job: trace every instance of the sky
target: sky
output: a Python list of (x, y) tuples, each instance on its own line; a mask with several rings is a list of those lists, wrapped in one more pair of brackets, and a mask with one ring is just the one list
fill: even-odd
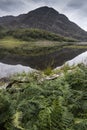
[(58, 12), (66, 15), (69, 19), (77, 24), (82, 28), (87, 31), (87, 16), (86, 18), (87, 14), (87, 0), (0, 0), (0, 16), (12, 15), (16, 16), (20, 14), (26, 13), (32, 10), (42, 6), (47, 6), (52, 7), (58, 11)]

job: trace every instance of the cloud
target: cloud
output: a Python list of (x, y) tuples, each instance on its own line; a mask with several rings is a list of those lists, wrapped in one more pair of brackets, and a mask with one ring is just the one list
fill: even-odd
[(72, 0), (74, 1), (70, 1), (68, 4), (69, 7), (74, 8), (76, 9), (81, 8), (83, 7), (86, 1), (84, 0), (85, 1), (77, 0)]
[(29, 11), (42, 6), (49, 6), (55, 8), (57, 11), (58, 9), (58, 12), (62, 13), (69, 17), (70, 20), (73, 21), (86, 30), (87, 30), (87, 22), (86, 22), (87, 20), (86, 15), (87, 17), (86, 11), (87, 13), (87, 0), (0, 0), (0, 16), (7, 15), (18, 15), (20, 14), (29, 12)]
[(20, 8), (22, 6), (23, 2), (20, 0), (14, 1), (16, 0), (11, 1), (13, 0), (0, 0), (0, 10), (9, 12), (14, 10), (19, 7), (20, 4)]

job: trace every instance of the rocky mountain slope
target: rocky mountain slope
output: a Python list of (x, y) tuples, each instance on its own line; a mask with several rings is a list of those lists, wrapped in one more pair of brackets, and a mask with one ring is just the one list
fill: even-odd
[(62, 36), (71, 37), (81, 40), (87, 40), (87, 32), (82, 29), (77, 25), (69, 20), (65, 15), (61, 14), (55, 10), (56, 9), (51, 8), (44, 6), (46, 7), (41, 7), (30, 12), (26, 14), (22, 14), (16, 17), (12, 16), (1, 17), (0, 20), (0, 26), (4, 26), (4, 27), (12, 29), (17, 28), (35, 28), (44, 29), (44, 30), (56, 33), (62, 35)]

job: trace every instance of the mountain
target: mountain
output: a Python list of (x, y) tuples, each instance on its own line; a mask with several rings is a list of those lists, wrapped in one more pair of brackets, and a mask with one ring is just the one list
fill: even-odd
[(22, 14), (16, 17), (12, 16), (0, 17), (0, 26), (3, 26), (11, 29), (18, 28), (36, 28), (41, 29), (55, 33), (63, 36), (70, 37), (81, 40), (87, 40), (87, 32), (82, 29), (77, 25), (69, 20), (65, 15), (61, 14), (54, 9), (46, 6), (42, 7), (41, 7), (29, 12), (30, 13), (24, 14)]

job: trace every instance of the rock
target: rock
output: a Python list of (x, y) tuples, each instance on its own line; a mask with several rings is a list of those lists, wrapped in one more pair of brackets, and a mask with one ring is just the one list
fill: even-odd
[(42, 82), (46, 80), (53, 80), (59, 77), (61, 75), (55, 74), (54, 74), (50, 76), (45, 76), (42, 78), (41, 78), (39, 82)]

